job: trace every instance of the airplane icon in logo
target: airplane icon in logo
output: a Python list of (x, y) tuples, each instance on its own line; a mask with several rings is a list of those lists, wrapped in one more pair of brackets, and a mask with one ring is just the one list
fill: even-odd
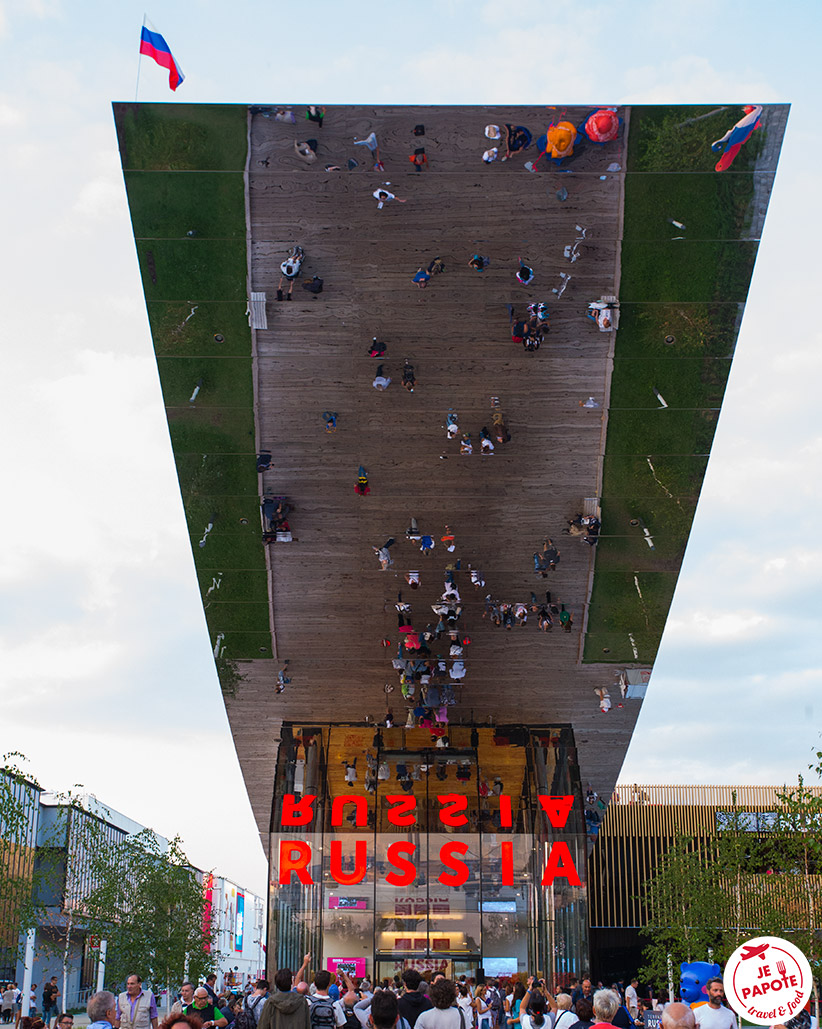
[(744, 961), (757, 957), (762, 958), (769, 945), (770, 944), (766, 943), (757, 947), (746, 947), (740, 956), (740, 960)]

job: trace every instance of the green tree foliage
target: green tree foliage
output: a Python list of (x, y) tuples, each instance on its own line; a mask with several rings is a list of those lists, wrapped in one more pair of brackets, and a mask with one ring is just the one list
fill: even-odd
[(18, 763), (24, 756), (16, 752), (4, 755), (0, 764), (0, 950), (8, 956), (16, 953), (20, 934), (32, 924), (35, 916), (33, 897), (33, 884), (35, 865), (35, 853), (31, 827), (35, 824), (38, 786), (21, 769)]
[(681, 834), (660, 864), (654, 876), (646, 882), (643, 898), (648, 916), (642, 935), (647, 941), (643, 954), (645, 963), (638, 974), (644, 981), (662, 984), (668, 981), (667, 963), (669, 954), (672, 958), (675, 986), (678, 981), (680, 963), (706, 959), (708, 952), (719, 945), (721, 936), (716, 927), (719, 921), (717, 913), (723, 905), (722, 884), (712, 851), (704, 849), (704, 842)]
[(179, 985), (187, 976), (195, 981), (212, 971), (216, 962), (211, 925), (204, 925), (204, 903), (203, 890), (183, 851), (179, 837), (172, 840), (166, 850), (152, 830), (145, 830), (114, 845), (103, 839), (93, 820), (86, 820), (82, 845), (92, 885), (84, 901), (86, 921), (95, 934), (108, 940), (106, 983), (113, 986), (122, 983), (129, 973), (136, 972), (156, 985)]
[[(796, 786), (786, 787), (779, 793), (780, 809), (775, 830), (770, 841), (771, 878), (775, 888), (786, 901), (776, 916), (782, 930), (778, 935), (787, 935), (808, 957), (816, 983), (822, 982), (822, 935), (819, 928), (822, 917), (822, 795), (805, 784), (800, 775)], [(817, 760), (822, 762), (822, 755), (817, 755)]]
[[(636, 142), (637, 164), (645, 171), (671, 172), (676, 171), (705, 171), (713, 169), (720, 155), (711, 151), (710, 144), (722, 136), (742, 114), (741, 107), (706, 108), (702, 107), (678, 107), (672, 110), (661, 107), (642, 119), (642, 131)], [(752, 137), (737, 157), (734, 170), (747, 169), (751, 158), (758, 152), (762, 133), (758, 132)]]
[(53, 815), (35, 842), (39, 786), (19, 767), (24, 755), (12, 753), (0, 760), (0, 954), (7, 964), (15, 961), (23, 934), (32, 926), (39, 926), (38, 947), (63, 961), (64, 985), (68, 969), (68, 929), (84, 930), (108, 942), (106, 981), (118, 987), (130, 972), (137, 972), (156, 985), (178, 985), (186, 977), (204, 977), (216, 964), (211, 924), (204, 925), (204, 900), (202, 887), (177, 837), (166, 847), (150, 829), (125, 838), (110, 829), (103, 817), (88, 810), (81, 796), (73, 792), (55, 796), (50, 806)]
[[(667, 980), (667, 961), (670, 954), (677, 983), (680, 962), (714, 960), (723, 965), (738, 946), (756, 935), (780, 935), (794, 942), (808, 956), (817, 984), (822, 978), (822, 939), (819, 928), (822, 915), (822, 790), (807, 786), (800, 775), (797, 786), (777, 791), (777, 805), (767, 827), (762, 820), (752, 826), (753, 814), (740, 809), (736, 803), (725, 813), (714, 838), (679, 836), (653, 876), (646, 882), (643, 897), (649, 915), (643, 933), (647, 942), (643, 954), (645, 964), (639, 974), (648, 981), (663, 983)], [(822, 751), (811, 768), (822, 777)]]
[(60, 960), (63, 973), (62, 995), (66, 993), (67, 978), (71, 968), (69, 947), (74, 913), (67, 906), (66, 884), (68, 813), (74, 798), (69, 794), (57, 797), (58, 804), (52, 808), (55, 816), (45, 830), (39, 825), (39, 785), (20, 765), (26, 761), (24, 755), (15, 752), (4, 755), (0, 768), (0, 964), (10, 965), (23, 956), (26, 932), (33, 927), (39, 927), (37, 945), (39, 954)]

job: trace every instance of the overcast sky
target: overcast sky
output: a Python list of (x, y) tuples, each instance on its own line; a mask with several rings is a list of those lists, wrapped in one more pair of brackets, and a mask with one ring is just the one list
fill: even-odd
[[(721, 421), (675, 601), (622, 782), (782, 783), (805, 769), (820, 728), (820, 458), (820, 264), (819, 9), (805, 2), (637, 1), (619, 4), (487, 0), (315, 1), (309, 5), (159, 0), (147, 15), (169, 43), (188, 78), (174, 96), (162, 69), (143, 59), (139, 100), (213, 102), (524, 103), (794, 103)], [(28, 755), (30, 771), (51, 789), (81, 783), (108, 804), (167, 835), (182, 834), (191, 859), (263, 893), (265, 868), (220, 697), (190, 553), (147, 323), (111, 115), (111, 101), (134, 99), (143, 6), (129, 1), (0, 0), (0, 132), (2, 136), (2, 371), (0, 375), (4, 499), (0, 509), (0, 739)]]

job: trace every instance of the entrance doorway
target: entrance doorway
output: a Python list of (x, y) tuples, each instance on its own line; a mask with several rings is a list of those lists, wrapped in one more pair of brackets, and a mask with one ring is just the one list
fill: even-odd
[(383, 955), (377, 959), (375, 985), (386, 979), (392, 980), (395, 975), (401, 975), (405, 969), (413, 968), (425, 976), (441, 972), (448, 978), (456, 980), (462, 975), (476, 980), (478, 971), (481, 966), (481, 958), (479, 954), (471, 955), (462, 954), (453, 958), (444, 956), (418, 957), (406, 957), (398, 955), (387, 958)]
[(456, 981), (464, 974), (468, 978), (477, 979), (478, 970), (481, 966), (481, 959), (480, 955), (462, 955), (458, 958), (452, 960), (453, 972), (453, 977)]

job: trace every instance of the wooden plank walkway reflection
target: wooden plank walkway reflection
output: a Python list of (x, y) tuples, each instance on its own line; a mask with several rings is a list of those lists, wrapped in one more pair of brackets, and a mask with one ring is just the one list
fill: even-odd
[[(292, 126), (255, 114), (250, 128), (251, 289), (268, 293), (268, 329), (257, 331), (258, 441), (275, 455), (264, 487), (293, 500), (292, 529), (299, 542), (271, 550), (273, 614), (279, 658), (289, 658), (293, 681), (282, 695), (275, 694), (276, 667), (269, 662), (242, 663), (247, 680), (227, 707), (261, 832), (267, 828), (279, 723), (378, 720), (390, 705), (398, 722), (406, 716), (399, 688), (386, 699), (384, 683), (398, 683), (383, 637), (397, 643), (395, 601), (402, 586), (417, 629), (436, 619), (429, 607), (442, 593), (445, 566), (459, 558), (458, 583), (465, 606), (460, 627), (473, 641), (464, 654), (467, 672), (451, 717), (575, 726), (583, 781), (607, 796), (615, 782), (639, 707), (615, 708), (602, 716), (593, 688), (614, 683), (615, 668), (578, 663), (593, 551), (560, 531), (588, 497), (597, 494), (612, 340), (584, 316), (586, 304), (617, 287), (622, 175), (608, 166), (624, 166), (623, 142), (583, 152), (569, 175), (552, 170), (529, 175), (522, 167), (535, 148), (506, 162), (482, 163), (487, 122), (525, 124), (537, 138), (553, 113), (543, 108), (334, 108), (329, 108), (322, 129), (304, 121)], [(538, 633), (534, 614), (525, 628), (498, 629), (482, 618), (484, 596), (527, 602), (533, 589), (541, 600), (546, 588), (574, 613), (574, 632)], [(552, 329), (540, 352), (528, 353), (510, 341), (508, 303), (520, 310), (531, 300), (548, 303)], [(292, 302), (276, 302), (280, 263), (294, 243), (306, 249), (303, 279), (319, 274), (326, 290), (316, 299), (296, 285)], [(479, 429), (492, 424), (491, 396), (498, 396), (513, 439), (490, 456), (479, 455)], [(547, 535), (561, 548), (561, 561), (547, 581), (534, 576), (532, 556)], [(373, 336), (388, 343), (383, 365), (393, 381), (384, 394), (371, 387), (378, 362), (366, 355)], [(444, 431), (448, 409), (458, 411), (460, 429), (472, 434), (475, 454), (463, 457)], [(428, 559), (404, 535), (411, 515), (438, 543)], [(419, 291), (410, 279), (436, 255), (444, 259), (447, 270)], [(352, 143), (375, 130), (386, 170), (373, 171), (366, 148)], [(308, 136), (320, 141), (316, 163), (305, 166), (294, 152), (293, 141)], [(588, 231), (581, 258), (571, 265), (562, 253), (581, 225)], [(371, 549), (394, 536), (393, 567), (383, 574)], [(537, 276), (527, 290), (513, 278), (519, 255), (533, 265)], [(385, 182), (402, 200), (379, 210), (371, 192)], [(406, 157), (422, 144), (430, 161), (429, 171), (417, 174)], [(413, 362), (418, 383), (412, 394), (400, 386), (403, 359)], [(367, 468), (372, 493), (363, 499), (353, 492), (360, 463)], [(475, 251), (491, 257), (490, 269), (478, 274), (466, 266)], [(481, 568), (488, 586), (475, 591), (470, 584), (468, 566)], [(414, 593), (403, 580), (409, 568), (422, 571), (422, 587)], [(453, 555), (438, 541), (448, 524), (457, 538)], [(324, 432), (322, 411), (339, 415), (338, 432)], [(561, 300), (555, 297), (564, 273), (573, 277)], [(579, 406), (591, 394), (604, 406), (593, 411)], [(425, 137), (412, 135), (417, 123), (425, 124)], [(576, 124), (587, 112), (568, 110)]]

